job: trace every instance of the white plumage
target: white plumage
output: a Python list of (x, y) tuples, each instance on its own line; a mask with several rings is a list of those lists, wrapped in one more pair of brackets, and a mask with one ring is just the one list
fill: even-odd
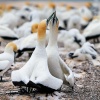
[(82, 35), (81, 34), (79, 31), (80, 30), (74, 29), (72, 29), (68, 31), (64, 30), (60, 31), (60, 34), (58, 36), (58, 42), (59, 42), (63, 43), (65, 48), (67, 49), (65, 50), (69, 50), (68, 51), (72, 49), (73, 50), (78, 48), (84, 44), (85, 42), (85, 37)]
[[(46, 20), (44, 20), (39, 24), (38, 33), (38, 39), (36, 48), (28, 62), (20, 69), (16, 71), (13, 71), (11, 76), (12, 80), (13, 83), (17, 82), (21, 83), (19, 82), (23, 82), (24, 84), (28, 84), (27, 85), (35, 88), (39, 86), (40, 84), (41, 89), (40, 87), (40, 91), (46, 91), (41, 88), (46, 87), (50, 89), (50, 90), (54, 89), (52, 90), (56, 90), (60, 88), (62, 84), (62, 80), (59, 79), (51, 75), (49, 71), (47, 61), (47, 57), (45, 47), (45, 36), (46, 32), (45, 34), (46, 30)], [(42, 33), (41, 29), (41, 28), (45, 30)], [(39, 32), (41, 32), (41, 34), (43, 34), (43, 36), (41, 35), (40, 34)], [(30, 84), (31, 82), (31, 86)]]
[(78, 49), (74, 52), (69, 53), (68, 56), (68, 57), (73, 59), (82, 61), (86, 60), (90, 60), (98, 58), (97, 57), (97, 53), (96, 49), (95, 49), (93, 44), (91, 44), (88, 42), (87, 42), (79, 49)]
[(6, 37), (10, 38), (14, 39), (13, 38), (17, 39), (18, 37), (17, 33), (16, 35), (15, 32), (6, 26), (4, 26), (0, 25), (0, 37), (4, 37), (8, 38)]
[(13, 43), (8, 43), (5, 48), (4, 53), (0, 54), (0, 71), (1, 69), (0, 73), (1, 79), (2, 81), (2, 77), (5, 72), (9, 69), (14, 62), (14, 51), (18, 50), (17, 49), (17, 46)]
[(69, 83), (72, 87), (74, 84), (74, 76), (72, 71), (71, 70), (60, 57), (59, 55), (57, 43), (57, 38), (58, 32), (57, 34), (58, 30), (57, 27), (58, 29), (58, 20), (56, 16), (56, 14), (50, 21), (49, 25), (50, 29), (51, 34), (50, 32), (49, 37), (49, 41), (48, 45), (46, 49), (48, 60), (48, 66), (51, 74), (56, 77), (62, 80), (63, 80), (64, 84), (68, 84)]

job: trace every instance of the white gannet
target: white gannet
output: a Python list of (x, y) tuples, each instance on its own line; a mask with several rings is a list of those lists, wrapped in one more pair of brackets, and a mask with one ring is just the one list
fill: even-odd
[(37, 35), (38, 25), (37, 22), (35, 25), (34, 23), (31, 27), (31, 33), (33, 34), (31, 34), (26, 37), (21, 38), (17, 40), (13, 41), (16, 45), (17, 43), (18, 51), (17, 53), (18, 53), (17, 57), (20, 57), (23, 53), (27, 51), (28, 53), (29, 51), (29, 54), (33, 52), (36, 46), (37, 39)]
[(20, 69), (12, 72), (11, 77), (12, 81), (14, 85), (21, 85), (22, 82), (24, 85), (27, 84), (27, 86), (35, 88), (38, 88), (36, 89), (40, 92), (53, 92), (55, 90), (59, 89), (61, 86), (63, 82), (63, 81), (51, 75), (49, 71), (47, 61), (47, 57), (45, 48), (45, 44), (46, 30), (46, 20), (42, 20), (44, 21), (41, 21), (38, 27), (38, 39), (36, 48), (28, 62)]
[(68, 56), (69, 58), (80, 61), (89, 60), (96, 59), (97, 57), (97, 51), (94, 46), (95, 45), (88, 43), (90, 42), (88, 42), (84, 43), (84, 45), (79, 49), (78, 49), (74, 52), (69, 53)]
[(18, 39), (18, 35), (14, 33), (15, 32), (6, 26), (0, 25), (0, 37), (3, 37), (1, 38), (11, 40)]
[(63, 80), (64, 84), (70, 84), (73, 88), (74, 84), (74, 76), (72, 71), (67, 65), (66, 63), (65, 65), (65, 63), (61, 58), (59, 55), (57, 42), (58, 30), (58, 25), (59, 23), (57, 18), (55, 14), (55, 12), (53, 17), (52, 15), (52, 18), (49, 23), (50, 31), (49, 37), (49, 41), (46, 49), (48, 60), (48, 64), (50, 72), (53, 76), (62, 80)]
[(7, 44), (4, 50), (4, 53), (0, 54), (0, 75), (2, 81), (3, 74), (11, 67), (11, 66), (14, 62), (14, 52), (18, 51), (17, 50), (17, 46), (13, 43), (11, 42)]
[(84, 6), (78, 9), (78, 10), (81, 16), (81, 29), (82, 29), (86, 28), (88, 24), (92, 19), (93, 16), (92, 13), (87, 7)]
[(27, 15), (28, 12), (27, 11), (19, 10), (15, 13), (11, 12), (7, 13), (4, 14), (0, 20), (0, 25), (7, 25), (9, 28), (14, 29), (16, 27), (18, 27), (24, 23), (29, 20), (28, 17), (30, 15)]
[(69, 30), (73, 28), (79, 29), (80, 30), (81, 29), (81, 25), (80, 20), (81, 22), (81, 16), (77, 14), (73, 14), (69, 19), (67, 25), (68, 23), (67, 29)]
[(58, 36), (58, 42), (63, 43), (65, 48), (67, 49), (65, 50), (69, 50), (68, 51), (72, 49), (73, 49), (73, 50), (78, 48), (82, 46), (86, 41), (84, 36), (80, 33), (78, 29), (72, 29), (68, 31), (64, 30), (60, 31), (60, 34)]
[(19, 8), (15, 6), (10, 4), (11, 5), (7, 5), (6, 10), (6, 12), (4, 13), (11, 12), (15, 14), (19, 9)]
[(25, 37), (29, 35), (30, 35), (31, 27), (33, 24), (38, 23), (40, 22), (40, 18), (39, 13), (35, 10), (36, 11), (32, 11), (29, 15), (29, 18), (30, 22), (27, 22), (23, 24), (23, 25), (18, 28), (14, 29), (14, 30), (16, 33), (16, 35), (17, 33), (20, 38), (22, 37)]
[(88, 42), (88, 40), (93, 40), (94, 43), (99, 43), (100, 41), (99, 39), (100, 35), (100, 27), (99, 29), (100, 25), (100, 18), (97, 18), (95, 19), (91, 22), (90, 23), (87, 27), (83, 32), (83, 34)]
[(90, 12), (91, 11), (93, 15), (98, 15), (99, 11), (99, 1), (97, 0), (97, 1), (93, 3), (89, 2), (86, 2), (85, 5), (89, 10), (90, 8)]

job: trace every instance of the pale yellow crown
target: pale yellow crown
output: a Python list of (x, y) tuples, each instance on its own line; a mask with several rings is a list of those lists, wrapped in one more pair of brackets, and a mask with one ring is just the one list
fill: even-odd
[(87, 2), (86, 1), (85, 6), (89, 8), (90, 6), (91, 8), (92, 4), (91, 2)]
[(7, 11), (10, 11), (13, 7), (13, 5), (8, 5), (7, 7)]
[(34, 6), (40, 9), (44, 7), (43, 6), (42, 4), (35, 4)]
[(91, 20), (89, 18), (85, 17), (83, 17), (83, 20), (87, 21)]
[(38, 24), (36, 23), (37, 24), (33, 24), (31, 28), (31, 32), (33, 33), (36, 33), (38, 30)]
[(41, 40), (45, 38), (46, 32), (46, 20), (43, 20), (39, 23), (38, 28), (38, 40)]
[(25, 5), (30, 6), (32, 4), (29, 2), (25, 2)]
[(4, 14), (3, 13), (3, 10), (0, 9), (0, 15)]
[(14, 49), (12, 50), (16, 52), (17, 51), (17, 47), (15, 43), (11, 42), (7, 44), (6, 47), (7, 48), (12, 47)]
[(1, 5), (0, 3), (0, 8), (1, 10), (5, 10), (6, 8), (6, 4), (2, 3)]
[(52, 2), (50, 2), (49, 5), (50, 8), (55, 8), (57, 6)]
[(72, 6), (71, 5), (67, 5), (66, 9), (69, 10), (73, 9), (72, 8)]

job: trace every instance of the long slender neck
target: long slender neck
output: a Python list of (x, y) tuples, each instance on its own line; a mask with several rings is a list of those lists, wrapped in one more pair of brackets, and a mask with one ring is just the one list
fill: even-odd
[(10, 54), (14, 54), (14, 52), (12, 48), (5, 48), (4, 52), (6, 52)]
[(34, 51), (38, 57), (38, 54), (40, 58), (40, 54), (42, 56), (43, 54), (43, 57), (46, 53), (45, 46), (45, 40), (40, 40), (42, 41), (37, 41), (37, 45), (35, 51)]
[(41, 48), (39, 49), (43, 48), (41, 49), (45, 48), (45, 39), (43, 40), (38, 40), (37, 43), (37, 47), (35, 48)]
[(57, 46), (57, 38), (58, 34), (56, 30), (52, 27), (50, 27), (50, 28), (49, 41), (48, 46)]

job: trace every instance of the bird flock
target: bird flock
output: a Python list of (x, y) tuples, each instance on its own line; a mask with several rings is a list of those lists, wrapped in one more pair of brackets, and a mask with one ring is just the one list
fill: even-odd
[[(76, 60), (79, 61), (92, 60), (97, 58), (98, 56), (98, 52), (94, 44), (99, 44), (100, 42), (100, 23), (99, 8), (93, 5), (92, 3), (88, 2), (84, 5), (78, 8), (74, 7), (70, 5), (60, 4), (62, 5), (56, 5), (55, 3), (51, 2), (47, 4), (43, 5), (39, 3), (38, 4), (34, 4), (27, 2), (21, 7), (13, 5), (1, 4), (0, 5), (0, 37), (1, 47), (4, 42), (7, 41), (6, 46), (5, 44), (4, 52), (0, 54), (0, 73), (1, 81), (3, 81), (3, 77), (6, 72), (15, 64), (17, 58), (21, 57), (26, 51), (29, 55), (28, 60), (23, 67), (22, 65), (21, 68), (17, 70), (13, 70), (10, 77), (12, 82), (15, 87), (21, 87), (19, 88), (25, 87), (27, 92), (30, 93), (34, 90), (39, 92), (40, 93), (52, 93), (55, 91), (61, 91), (61, 88), (63, 84), (70, 86), (73, 90), (75, 83), (75, 79), (74, 74), (71, 68), (65, 63), (61, 57), (59, 52), (59, 48), (64, 48), (66, 51), (66, 59)], [(20, 90), (20, 92), (24, 92), (22, 91)]]

